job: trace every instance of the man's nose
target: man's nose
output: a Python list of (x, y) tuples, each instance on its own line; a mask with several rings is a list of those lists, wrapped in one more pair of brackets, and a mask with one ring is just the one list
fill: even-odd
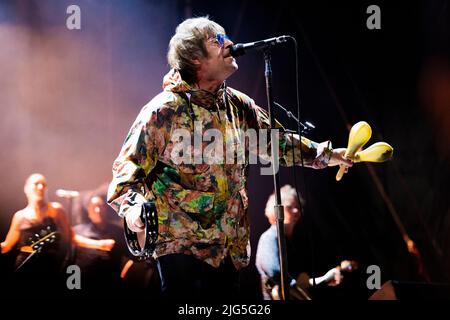
[(227, 48), (230, 46), (234, 45), (234, 42), (233, 41), (229, 39), (225, 39), (224, 45), (226, 49)]

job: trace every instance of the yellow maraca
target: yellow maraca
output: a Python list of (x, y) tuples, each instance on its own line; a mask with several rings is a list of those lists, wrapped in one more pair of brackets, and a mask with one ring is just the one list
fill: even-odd
[(387, 161), (391, 159), (393, 155), (393, 147), (385, 142), (377, 142), (363, 150), (358, 152), (354, 155), (353, 162), (383, 162)]
[[(365, 145), (371, 138), (372, 130), (369, 124), (364, 121), (360, 121), (352, 126), (349, 136), (348, 145), (344, 157), (347, 159), (353, 160), (354, 157), (357, 151)], [(341, 180), (345, 171), (345, 166), (340, 164), (340, 168), (336, 176), (336, 180), (339, 181)]]

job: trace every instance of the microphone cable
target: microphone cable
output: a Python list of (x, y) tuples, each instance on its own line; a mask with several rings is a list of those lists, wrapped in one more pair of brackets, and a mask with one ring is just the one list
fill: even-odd
[[(297, 40), (288, 34), (287, 38), (292, 40), (294, 44), (295, 60), (296, 97), (297, 111), (297, 118), (299, 122), (297, 125), (297, 130), (299, 135), (300, 151), (300, 162), (302, 169), (301, 173), (303, 182), (304, 198), (306, 202), (310, 202), (307, 200), (308, 196), (306, 180), (304, 169), (304, 161), (302, 147), (302, 131), (300, 127), (301, 119), (301, 112), (299, 86), (299, 69), (298, 46)], [(301, 214), (303, 219), (305, 215), (304, 209), (299, 193), (296, 168), (296, 161), (295, 152), (294, 137), (292, 133), (292, 144), (293, 176), (294, 184), (296, 191), (297, 199)], [(309, 235), (311, 256), (311, 274), (313, 282), (313, 287), (316, 287), (315, 274), (315, 256), (314, 235), (313, 230), (314, 226), (313, 219), (311, 216)]]

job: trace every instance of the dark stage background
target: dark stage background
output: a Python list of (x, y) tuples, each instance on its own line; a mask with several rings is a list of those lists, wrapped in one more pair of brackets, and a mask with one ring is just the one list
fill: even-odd
[[(373, 137), (370, 142), (387, 141), (395, 148), (394, 159), (388, 163), (371, 165), (358, 164), (339, 182), (335, 181), (336, 168), (320, 171), (296, 169), (300, 188), (307, 201), (304, 217), (296, 232), (296, 240), (302, 254), (296, 258), (305, 271), (320, 275), (344, 259), (356, 259), (361, 267), (350, 288), (341, 294), (358, 299), (365, 299), (373, 292), (365, 289), (366, 267), (373, 264), (380, 266), (383, 282), (390, 279), (441, 282), (450, 282), (450, 210), (448, 193), (450, 144), (447, 139), (450, 133), (450, 9), (448, 1), (303, 1), (296, 3), (289, 1), (175, 1), (1, 0), (0, 5), (0, 149), (0, 238), (4, 239), (13, 213), (27, 204), (22, 188), (25, 179), (31, 172), (41, 172), (48, 177), (50, 200), (60, 200), (54, 195), (56, 189), (93, 190), (111, 180), (111, 165), (131, 124), (142, 106), (161, 90), (162, 78), (169, 68), (165, 59), (168, 42), (176, 27), (185, 17), (206, 15), (223, 25), (234, 42), (248, 42), (285, 34), (295, 36), (299, 44), (301, 118), (313, 122), (317, 128), (308, 136), (316, 141), (332, 140), (335, 147), (346, 147), (349, 126), (363, 119), (373, 127)], [(253, 166), (249, 183), (253, 257), (251, 266), (243, 274), (243, 288), (248, 297), (259, 298), (259, 281), (253, 262), (259, 235), (269, 226), (263, 214), (265, 201), (273, 189), (272, 178), (260, 175), (258, 166)], [(295, 113), (295, 58), (292, 44), (273, 48), (274, 99)], [(266, 105), (262, 54), (250, 53), (238, 60), (239, 70), (228, 81), (229, 85), (249, 94), (260, 105)], [(403, 231), (415, 242), (422, 256), (425, 272), (420, 275), (403, 239)], [(366, 27), (367, 7), (376, 3), (381, 9), (381, 30), (370, 30)], [(73, 3), (81, 8), (81, 30), (68, 30), (66, 8)], [(281, 168), (281, 182), (294, 184), (292, 168)], [(284, 116), (280, 115), (282, 122), (289, 123)]]

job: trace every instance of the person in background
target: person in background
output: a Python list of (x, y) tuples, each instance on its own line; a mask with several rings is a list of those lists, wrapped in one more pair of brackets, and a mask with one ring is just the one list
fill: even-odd
[[(291, 185), (285, 185), (280, 189), (281, 197), (281, 202), (284, 207), (284, 226), (286, 241), (288, 261), (288, 273), (290, 278), (291, 296), (295, 299), (307, 300), (311, 299), (308, 289), (315, 283), (318, 286), (322, 285), (335, 286), (340, 284), (342, 280), (341, 266), (336, 267), (331, 269), (322, 276), (314, 279), (310, 278), (306, 273), (300, 273), (297, 266), (288, 258), (299, 254), (292, 240), (295, 226), (301, 218), (301, 208), (304, 204), (303, 198), (297, 196), (296, 190)], [(280, 276), (280, 271), (278, 243), (278, 239), (276, 225), (276, 214), (274, 209), (275, 201), (275, 194), (272, 194), (266, 203), (265, 214), (271, 226), (260, 237), (258, 244), (255, 263), (261, 278), (261, 287), (264, 300), (278, 300), (280, 296), (279, 292)], [(342, 263), (342, 267), (349, 268), (346, 263)]]
[(48, 202), (47, 183), (45, 176), (39, 173), (33, 173), (25, 180), (24, 191), (28, 202), (26, 207), (16, 212), (13, 216), (10, 227), (5, 239), (0, 246), (2, 254), (9, 252), (15, 248), (19, 251), (15, 261), (15, 269), (13, 285), (17, 290), (27, 290), (43, 292), (60, 292), (66, 288), (66, 279), (67, 275), (64, 268), (70, 263), (71, 249), (73, 245), (103, 251), (110, 251), (116, 242), (112, 239), (94, 240), (74, 233), (69, 224), (63, 206), (57, 202)]
[(73, 229), (76, 234), (87, 238), (101, 241), (101, 239), (113, 239), (115, 243), (114, 249), (108, 251), (100, 250), (97, 248), (91, 248), (81, 247), (76, 249), (76, 263), (80, 268), (83, 274), (82, 281), (82, 288), (90, 293), (116, 293), (121, 287), (120, 273), (128, 258), (128, 251), (124, 239), (123, 229), (114, 224), (108, 222), (106, 215), (106, 207), (105, 202), (101, 196), (94, 196), (89, 199), (87, 210), (89, 221), (85, 223), (74, 226)]

